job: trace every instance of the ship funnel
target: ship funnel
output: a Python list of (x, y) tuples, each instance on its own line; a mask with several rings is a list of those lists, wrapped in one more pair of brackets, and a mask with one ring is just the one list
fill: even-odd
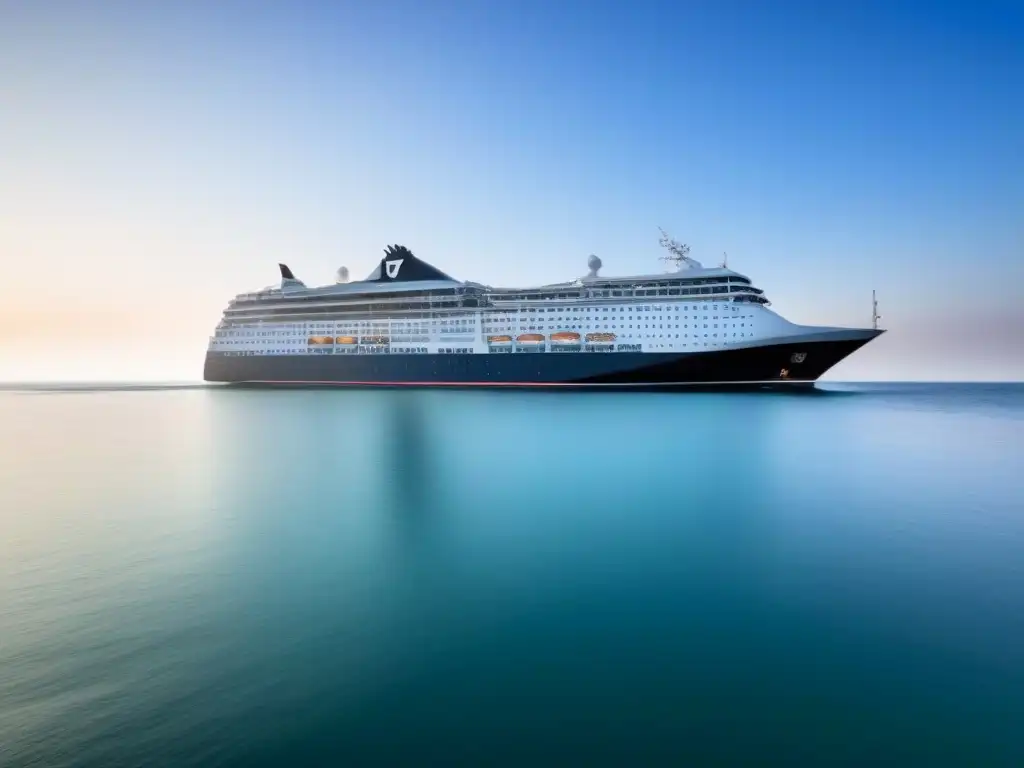
[(305, 287), (304, 283), (296, 278), (290, 268), (285, 264), (279, 262), (279, 268), (281, 275), (281, 288), (303, 288)]

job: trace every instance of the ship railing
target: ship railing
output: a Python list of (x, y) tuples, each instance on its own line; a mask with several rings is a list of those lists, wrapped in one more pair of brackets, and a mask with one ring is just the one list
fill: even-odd
[(735, 288), (728, 286), (711, 286), (698, 288), (678, 289), (639, 289), (634, 292), (623, 291), (621, 296), (594, 295), (568, 298), (547, 297), (535, 299), (505, 299), (491, 298), (492, 305), (497, 309), (524, 307), (549, 306), (556, 304), (575, 306), (583, 304), (604, 303), (614, 303), (626, 300), (633, 301), (637, 300), (664, 299), (693, 300), (711, 298), (718, 299), (727, 298), (734, 294), (749, 291), (749, 287)]

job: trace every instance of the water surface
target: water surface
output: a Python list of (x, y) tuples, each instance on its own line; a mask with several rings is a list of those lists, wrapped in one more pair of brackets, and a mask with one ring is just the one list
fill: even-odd
[(0, 396), (0, 766), (125, 766), (673, 764), (1024, 765), (1024, 387), (1013, 385), (836, 385), (811, 395), (228, 390), (214, 387), (50, 386), (4, 388)]

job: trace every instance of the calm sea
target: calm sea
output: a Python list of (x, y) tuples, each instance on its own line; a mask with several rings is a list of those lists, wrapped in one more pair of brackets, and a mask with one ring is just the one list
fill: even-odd
[(1024, 385), (831, 385), (831, 391), (805, 394), (602, 394), (391, 391), (237, 391), (200, 387), (8, 387), (0, 393), (0, 766), (13, 766), (711, 765), (1024, 765)]

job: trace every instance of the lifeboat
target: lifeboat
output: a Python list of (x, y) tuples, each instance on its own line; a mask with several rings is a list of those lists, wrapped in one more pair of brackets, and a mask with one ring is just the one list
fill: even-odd
[(389, 343), (389, 337), (385, 336), (366, 336), (361, 339), (361, 343), (367, 345), (385, 345)]
[(545, 338), (542, 334), (530, 333), (519, 335), (516, 339), (517, 343), (534, 345), (544, 343)]
[(588, 333), (586, 336), (586, 343), (613, 343), (616, 339), (616, 334), (612, 333)]
[(336, 338), (336, 344), (343, 345), (353, 345), (357, 343), (356, 337), (352, 336), (340, 336)]
[(329, 336), (310, 336), (308, 340), (309, 345), (328, 345), (334, 343), (333, 337)]
[(508, 335), (494, 335), (487, 337), (487, 343), (492, 344), (506, 344), (512, 342), (512, 337)]
[(552, 343), (563, 344), (579, 344), (581, 338), (579, 333), (568, 331), (562, 331), (551, 334), (550, 339)]

